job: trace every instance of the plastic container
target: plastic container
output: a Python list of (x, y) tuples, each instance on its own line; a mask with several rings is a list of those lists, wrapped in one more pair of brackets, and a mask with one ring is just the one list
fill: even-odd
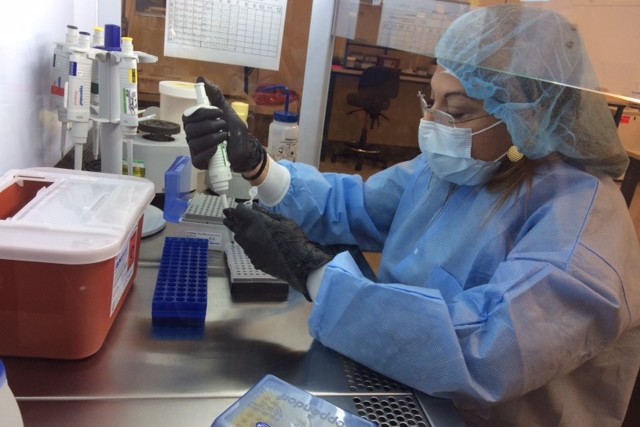
[(160, 110), (159, 115), (160, 120), (166, 120), (180, 125), (182, 130), (182, 115), (187, 108), (197, 105), (195, 87), (195, 83), (191, 83), (178, 81), (162, 81), (159, 83), (160, 103)]
[(269, 127), (268, 140), (268, 152), (275, 161), (286, 160), (295, 161), (299, 137), (298, 116), (297, 114), (289, 111), (289, 89), (285, 86), (273, 86), (272, 90), (284, 89), (286, 94), (285, 107), (285, 111), (276, 111), (273, 115), (273, 120)]
[(297, 117), (286, 116), (282, 114), (284, 112), (275, 112), (273, 122), (269, 125), (268, 147), (269, 153), (274, 160), (286, 160), (295, 161), (297, 152), (297, 146), (299, 138), (299, 128), (297, 122)]
[(2, 361), (0, 361), (0, 419), (3, 427), (23, 427), (23, 422), (20, 411), (14, 396), (8, 384), (5, 370)]
[(191, 196), (191, 187), (190, 176), (191, 160), (189, 156), (184, 155), (177, 157), (169, 168), (164, 174), (164, 180), (165, 196), (163, 214), (163, 218), (167, 221), (174, 223), (180, 223), (184, 214), (188, 207)]
[(153, 183), (143, 178), (52, 168), (9, 170), (0, 180), (0, 355), (70, 359), (89, 357), (100, 349), (130, 289), (136, 275), (144, 211), (154, 196)]
[(340, 426), (351, 427), (374, 427), (378, 425), (365, 419), (349, 413), (327, 401), (295, 387), (284, 381), (272, 375), (267, 375), (213, 422), (212, 427), (282, 427), (299, 426), (332, 427)]

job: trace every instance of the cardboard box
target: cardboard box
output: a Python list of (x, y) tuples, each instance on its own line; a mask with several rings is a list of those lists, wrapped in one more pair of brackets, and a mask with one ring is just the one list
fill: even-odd
[(49, 168), (10, 170), (0, 180), (0, 355), (65, 359), (78, 359), (88, 357), (100, 349), (130, 289), (136, 275), (144, 211), (154, 196), (154, 184), (146, 179), (118, 175)]

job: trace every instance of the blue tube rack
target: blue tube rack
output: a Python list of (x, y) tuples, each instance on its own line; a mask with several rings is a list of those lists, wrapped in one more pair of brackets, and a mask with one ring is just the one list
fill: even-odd
[(208, 239), (166, 237), (165, 241), (152, 304), (152, 327), (169, 328), (203, 328), (206, 315), (207, 303)]

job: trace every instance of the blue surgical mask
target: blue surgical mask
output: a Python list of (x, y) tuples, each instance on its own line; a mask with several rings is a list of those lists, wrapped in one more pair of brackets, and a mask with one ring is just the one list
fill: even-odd
[(501, 123), (501, 120), (473, 134), (470, 128), (455, 128), (423, 119), (421, 118), (418, 135), (421, 152), (427, 157), (430, 166), (435, 175), (444, 180), (460, 185), (477, 185), (485, 183), (500, 165), (500, 161), (506, 152), (495, 161), (482, 161), (471, 157), (472, 136), (483, 132)]

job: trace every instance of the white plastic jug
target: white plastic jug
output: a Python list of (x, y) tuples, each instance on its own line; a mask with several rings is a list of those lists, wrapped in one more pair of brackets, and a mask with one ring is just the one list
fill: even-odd
[(290, 93), (287, 86), (278, 85), (265, 88), (266, 91), (285, 90), (285, 102), (284, 111), (276, 111), (273, 115), (273, 120), (269, 127), (267, 151), (272, 158), (277, 161), (282, 160), (288, 160), (294, 162), (296, 158), (299, 137), (298, 114), (289, 111), (289, 101)]

